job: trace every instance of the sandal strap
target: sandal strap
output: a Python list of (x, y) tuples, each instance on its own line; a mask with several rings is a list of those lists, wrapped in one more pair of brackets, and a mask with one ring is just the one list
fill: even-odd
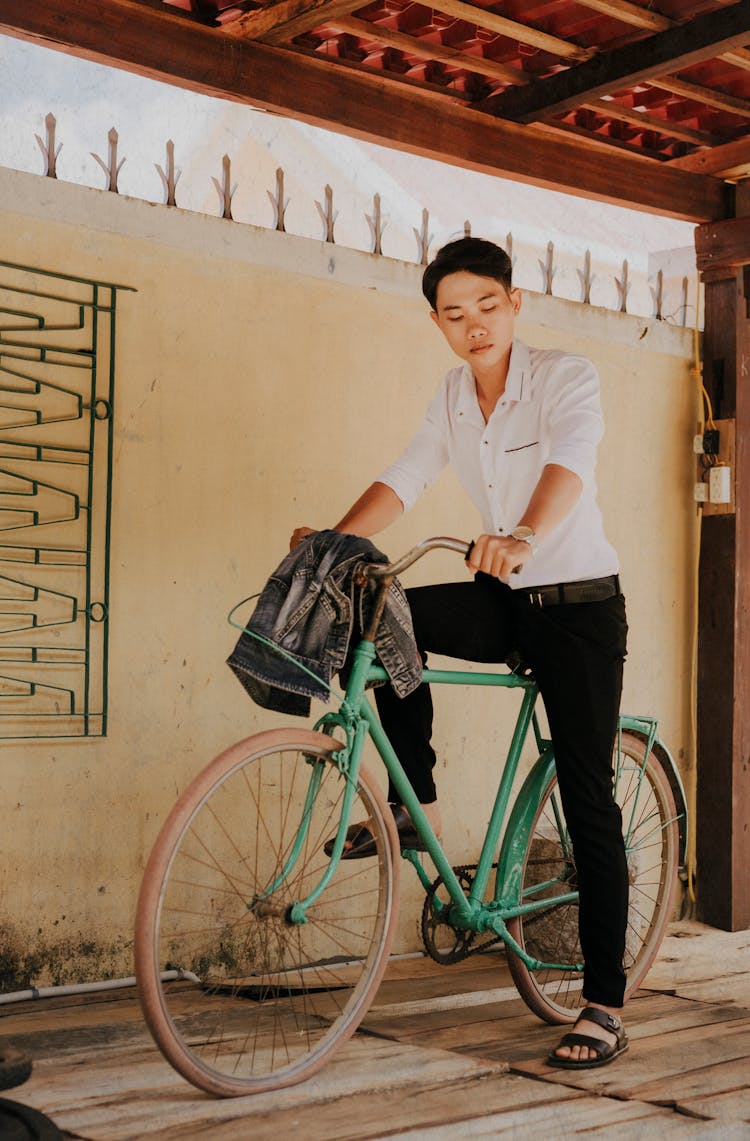
[(411, 817), (404, 805), (392, 804), (390, 806), (395, 822), (400, 844), (402, 849), (408, 849), (426, 851), (422, 840), (418, 833)]
[(608, 1012), (594, 1007), (586, 1007), (581, 1011), (576, 1020), (576, 1024), (583, 1020), (592, 1022), (604, 1029), (619, 1036), (623, 1029), (622, 1022)]
[(556, 1049), (557, 1051), (562, 1047), (584, 1046), (594, 1051), (599, 1058), (612, 1048), (610, 1044), (601, 1039), (597, 1039), (586, 1035), (574, 1033), (569, 1033), (562, 1038)]
[(358, 823), (350, 826), (347, 831), (346, 836), (346, 840), (351, 844), (358, 844), (372, 842), (373, 838), (371, 831), (366, 823)]
[(402, 804), (391, 803), (390, 807), (397, 829), (400, 831), (405, 828), (413, 830), (414, 826), (412, 819), (406, 808)]

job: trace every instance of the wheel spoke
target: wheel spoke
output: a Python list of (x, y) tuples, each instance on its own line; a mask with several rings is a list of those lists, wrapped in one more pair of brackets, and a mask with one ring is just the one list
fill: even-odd
[[(366, 821), (376, 841), (377, 858), (355, 864), (341, 860), (322, 893), (307, 908), (303, 923), (292, 919), (292, 905), (309, 898), (332, 867), (323, 847), (338, 829), (347, 779), (330, 759), (334, 746), (318, 734), (302, 733), (311, 741), (253, 750), (254, 739), (228, 751), (209, 766), (216, 769), (214, 782), (198, 779), (190, 789), (167, 822), (149, 863), (140, 900), (135, 959), (148, 1023), (168, 1059), (189, 1081), (213, 1093), (238, 1094), (277, 1088), (301, 1080), (349, 1036), (365, 1012), (386, 963), (395, 917), (397, 874), (385, 828), (387, 807), (364, 774), (352, 807), (352, 819)], [(160, 981), (160, 972), (178, 966), (202, 979), (201, 985)], [(277, 741), (280, 732), (257, 737)]]
[[(618, 776), (615, 796), (622, 814), (630, 883), (625, 960), (628, 993), (638, 985), (656, 954), (668, 920), (676, 880), (678, 835), (674, 800), (666, 774), (653, 754), (645, 757), (642, 739), (623, 732), (620, 756), (615, 758), (614, 770)], [(544, 962), (579, 963), (582, 957), (578, 940), (578, 903), (554, 904), (554, 892), (568, 892), (575, 883), (572, 851), (554, 777), (545, 793), (527, 843), (522, 888), (523, 900), (550, 897), (550, 907), (507, 921), (511, 934), (529, 955)], [(541, 969), (533, 973), (516, 955), (509, 953), (509, 964), (520, 993), (532, 1010), (550, 1022), (571, 1022), (584, 1002), (580, 971)], [(560, 880), (553, 886), (555, 874)]]

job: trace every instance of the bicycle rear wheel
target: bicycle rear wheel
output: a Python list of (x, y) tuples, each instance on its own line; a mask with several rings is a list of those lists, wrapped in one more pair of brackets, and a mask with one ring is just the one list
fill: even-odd
[[(626, 997), (637, 988), (654, 960), (670, 918), (677, 881), (679, 834), (674, 798), (667, 776), (654, 752), (646, 753), (646, 742), (634, 734), (622, 732), (620, 751), (615, 750), (615, 797), (621, 809), (630, 885), (625, 961), (627, 976)], [(542, 890), (547, 897), (576, 891), (576, 871), (555, 776), (544, 791), (526, 846), (522, 879), (524, 902), (532, 902)], [(508, 931), (528, 954), (544, 962), (578, 964), (583, 960), (578, 937), (578, 902), (552, 904), (547, 909), (508, 921)], [(582, 976), (579, 970), (531, 970), (509, 949), (508, 962), (516, 987), (529, 1008), (545, 1021), (556, 1024), (574, 1022), (585, 1001), (582, 996)]]
[(331, 757), (339, 744), (323, 734), (307, 731), (278, 730), (258, 734), (225, 750), (195, 779), (175, 805), (158, 838), (146, 868), (138, 904), (135, 941), (136, 972), (145, 1020), (164, 1056), (183, 1077), (205, 1091), (222, 1096), (235, 1096), (288, 1086), (313, 1074), (358, 1027), (387, 965), (397, 904), (399, 864), (392, 815), (367, 772), (360, 772), (351, 819), (366, 821), (376, 841), (377, 858), (339, 863), (332, 878), (300, 922), (291, 907), (314, 891), (329, 866), (323, 843), (336, 832), (347, 780)]

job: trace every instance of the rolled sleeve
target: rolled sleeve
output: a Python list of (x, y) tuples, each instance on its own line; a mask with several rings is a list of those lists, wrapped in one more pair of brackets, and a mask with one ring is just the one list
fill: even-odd
[(548, 388), (548, 417), (550, 445), (546, 463), (559, 465), (578, 475), (586, 486), (594, 482), (597, 447), (602, 437), (604, 429), (598, 374), (593, 364), (585, 358), (568, 356), (562, 360), (556, 370), (557, 374)]
[(419, 429), (399, 458), (377, 477), (377, 481), (388, 485), (400, 499), (406, 512), (414, 505), (424, 490), (436, 480), (449, 460), (447, 435), (446, 397), (444, 387), (433, 399)]

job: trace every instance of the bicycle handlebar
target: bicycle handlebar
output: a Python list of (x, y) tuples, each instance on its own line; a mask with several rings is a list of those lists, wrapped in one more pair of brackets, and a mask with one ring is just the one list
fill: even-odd
[(399, 559), (387, 566), (371, 565), (366, 568), (366, 577), (376, 580), (398, 575), (408, 568), (431, 549), (447, 549), (462, 554), (466, 559), (474, 543), (448, 537), (434, 537), (423, 540)]

